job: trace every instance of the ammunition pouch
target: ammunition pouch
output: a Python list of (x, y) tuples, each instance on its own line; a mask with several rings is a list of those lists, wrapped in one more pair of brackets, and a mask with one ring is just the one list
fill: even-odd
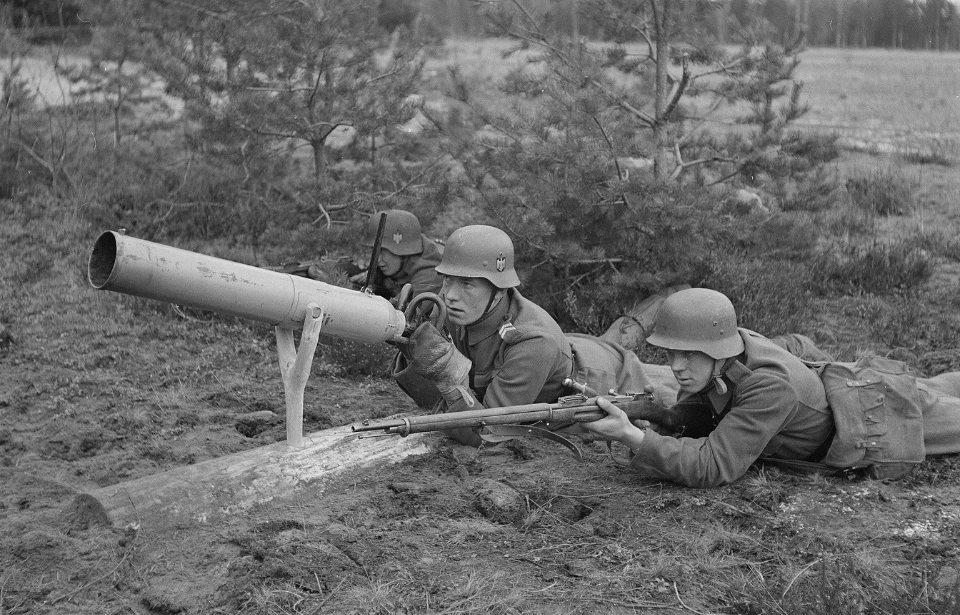
[(415, 371), (404, 355), (398, 351), (391, 365), (391, 374), (401, 389), (421, 408), (433, 408), (442, 398), (440, 393), (435, 384)]

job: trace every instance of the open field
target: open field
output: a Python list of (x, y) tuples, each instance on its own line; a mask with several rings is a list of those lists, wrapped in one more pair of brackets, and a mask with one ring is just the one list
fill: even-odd
[[(600, 444), (587, 444), (583, 464), (549, 442), (516, 442), (478, 452), (432, 435), (428, 454), (396, 464), (357, 472), (339, 480), (307, 485), (295, 496), (272, 501), (209, 523), (111, 527), (95, 520), (84, 529), (63, 512), (76, 495), (283, 440), (283, 392), (271, 328), (176, 310), (171, 306), (90, 289), (85, 275), (89, 250), (100, 231), (84, 217), (89, 203), (65, 203), (51, 196), (0, 199), (0, 321), (6, 332), (0, 343), (0, 615), (15, 614), (463, 614), (779, 614), (960, 614), (960, 458), (930, 459), (911, 477), (893, 481), (788, 475), (772, 468), (755, 468), (734, 485), (702, 492), (638, 478), (614, 465)], [(811, 108), (805, 127), (840, 131), (846, 148), (834, 171), (846, 178), (893, 170), (917, 188), (912, 211), (877, 220), (877, 234), (887, 238), (935, 232), (960, 237), (960, 98), (960, 55), (810, 50), (800, 71)], [(932, 313), (945, 318), (960, 316), (960, 259), (943, 256), (920, 295), (875, 296), (860, 292), (816, 298), (808, 333), (846, 358), (862, 351), (913, 359), (928, 358), (923, 368), (960, 369), (960, 342), (923, 329)], [(372, 349), (368, 370), (347, 371), (343, 348), (331, 344), (320, 349), (307, 390), (306, 431), (315, 431), (413, 409), (383, 370), (391, 348)], [(502, 70), (491, 47), (465, 41), (447, 56), (482, 81)], [(493, 487), (505, 488), (523, 504), (505, 517), (483, 503)], [(925, 148), (938, 155), (934, 164), (902, 155)]]
[(888, 152), (941, 147), (954, 157), (960, 156), (960, 53), (906, 52), (887, 50), (845, 50), (813, 49), (804, 52), (797, 76), (805, 85), (804, 93), (811, 106), (810, 112), (800, 120), (799, 125), (838, 131), (845, 138), (875, 144), (871, 151)]
[[(806, 128), (838, 133), (848, 147), (879, 153), (938, 150), (960, 159), (960, 53), (914, 52), (877, 49), (839, 49), (815, 48), (803, 51), (796, 77), (804, 83), (804, 99), (811, 109), (797, 124)], [(511, 68), (521, 65), (522, 61), (515, 56), (503, 61), (501, 54), (511, 47), (505, 40), (492, 45), (489, 41), (459, 41), (447, 43), (448, 55), (436, 62), (435, 69), (448, 63), (456, 63), (466, 73), (483, 83), (502, 78)]]

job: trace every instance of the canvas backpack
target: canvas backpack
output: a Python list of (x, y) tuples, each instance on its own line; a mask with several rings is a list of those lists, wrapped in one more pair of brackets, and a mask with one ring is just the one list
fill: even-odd
[(817, 463), (766, 458), (761, 459), (792, 470), (835, 473), (861, 469), (874, 478), (898, 478), (909, 474), (925, 458), (922, 406), (915, 374), (902, 362), (879, 357), (868, 357), (853, 363), (826, 362), (808, 364), (820, 374), (835, 423), (835, 434), (823, 459)]

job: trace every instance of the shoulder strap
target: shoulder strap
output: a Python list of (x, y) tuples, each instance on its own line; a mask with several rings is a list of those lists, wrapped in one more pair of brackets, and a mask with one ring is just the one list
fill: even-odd
[(724, 375), (731, 380), (733, 384), (737, 385), (754, 372), (737, 359), (733, 359), (726, 367), (724, 371)]

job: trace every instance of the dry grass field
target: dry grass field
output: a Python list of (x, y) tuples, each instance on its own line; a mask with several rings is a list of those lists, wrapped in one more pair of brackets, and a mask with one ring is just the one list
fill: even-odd
[[(475, 451), (431, 435), (429, 453), (392, 465), (359, 470), (335, 481), (306, 485), (296, 494), (205, 522), (114, 527), (93, 515), (84, 523), (67, 510), (76, 495), (282, 441), (283, 394), (271, 328), (224, 318), (193, 317), (166, 305), (90, 289), (84, 265), (99, 232), (84, 216), (91, 203), (31, 195), (0, 200), (0, 321), (6, 332), (0, 346), (0, 615), (345, 614), (472, 614), (923, 615), (960, 614), (960, 461), (955, 455), (926, 461), (911, 477), (891, 481), (789, 474), (758, 466), (730, 487), (697, 491), (641, 478), (615, 466), (599, 443), (587, 445), (582, 464), (551, 443), (521, 441)], [(881, 174), (914, 187), (911, 211), (876, 219), (876, 234), (884, 238), (960, 237), (960, 55), (810, 49), (800, 69), (811, 108), (802, 129), (838, 131), (845, 151), (833, 170), (845, 179)], [(848, 357), (862, 351), (919, 359), (921, 349), (937, 348), (941, 369), (960, 355), (960, 339), (950, 339), (949, 319), (960, 315), (960, 252), (935, 258), (936, 271), (919, 294), (879, 296), (859, 291), (818, 300), (810, 332)], [(344, 369), (334, 352), (321, 350), (307, 390), (306, 429), (309, 433), (411, 408), (380, 368), (361, 373)], [(482, 85), (506, 70), (494, 43), (457, 42), (432, 70), (454, 61)], [(816, 219), (819, 224), (843, 224), (850, 205), (842, 194), (832, 213)], [(508, 511), (488, 505), (492, 493), (509, 494), (518, 505)], [(391, 349), (378, 349), (370, 356), (386, 361)]]

